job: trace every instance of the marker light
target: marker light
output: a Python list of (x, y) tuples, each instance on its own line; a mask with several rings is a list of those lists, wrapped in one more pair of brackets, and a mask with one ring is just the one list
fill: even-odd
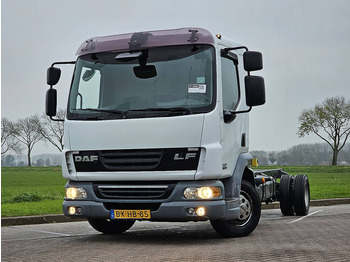
[(73, 199), (85, 199), (87, 198), (87, 194), (84, 188), (81, 188), (69, 187), (67, 188), (66, 189), (66, 198)]
[(186, 199), (198, 200), (199, 199), (212, 199), (220, 197), (221, 193), (220, 188), (218, 187), (198, 187), (200, 188), (193, 187), (189, 187), (184, 190), (184, 195)]

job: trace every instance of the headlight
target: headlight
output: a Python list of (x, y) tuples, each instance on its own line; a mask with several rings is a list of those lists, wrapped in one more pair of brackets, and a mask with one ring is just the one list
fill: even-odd
[(200, 188), (194, 187), (189, 187), (184, 190), (184, 195), (186, 199), (212, 199), (217, 198), (221, 196), (221, 192), (220, 187), (198, 187)]
[(66, 187), (66, 198), (72, 199), (85, 199), (87, 198), (87, 194), (85, 189), (83, 188), (68, 187), (67, 189)]

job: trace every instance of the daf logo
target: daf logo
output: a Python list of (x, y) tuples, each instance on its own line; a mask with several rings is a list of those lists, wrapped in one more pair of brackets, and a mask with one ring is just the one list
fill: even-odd
[(91, 156), (74, 156), (75, 163), (76, 162), (93, 162), (98, 160), (98, 156), (93, 155)]
[(185, 153), (187, 154), (180, 153), (176, 153), (174, 157), (174, 160), (187, 160), (192, 158), (196, 158), (197, 153)]

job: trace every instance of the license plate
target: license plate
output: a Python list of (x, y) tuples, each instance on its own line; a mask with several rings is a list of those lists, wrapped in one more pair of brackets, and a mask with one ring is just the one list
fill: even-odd
[(111, 219), (150, 219), (151, 217), (151, 215), (150, 210), (111, 210)]

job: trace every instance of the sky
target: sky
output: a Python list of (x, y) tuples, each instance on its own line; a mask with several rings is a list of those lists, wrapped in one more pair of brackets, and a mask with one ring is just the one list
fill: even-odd
[[(76, 59), (75, 53), (82, 42), (92, 37), (142, 31), (186, 27), (202, 27), (215, 34), (219, 33), (223, 36), (242, 43), (251, 49), (262, 52), (264, 59), (264, 69), (257, 73), (265, 78), (266, 94), (266, 105), (254, 108), (250, 114), (250, 150), (278, 151), (287, 149), (298, 144), (323, 142), (313, 134), (302, 139), (297, 137), (298, 117), (304, 109), (309, 109), (329, 97), (340, 96), (350, 99), (350, 81), (346, 78), (350, 71), (350, 1), (332, 0), (263, 0), (220, 0), (216, 1), (208, 0), (144, 0), (98, 0), (1, 0), (1, 116), (14, 121), (36, 114), (41, 114), (45, 111), (46, 70), (54, 61), (70, 61)], [(68, 65), (62, 69), (62, 77), (57, 87), (59, 108), (65, 108), (72, 74), (73, 67)], [(33, 154), (50, 153), (59, 153), (51, 145), (41, 143), (34, 148)]]

